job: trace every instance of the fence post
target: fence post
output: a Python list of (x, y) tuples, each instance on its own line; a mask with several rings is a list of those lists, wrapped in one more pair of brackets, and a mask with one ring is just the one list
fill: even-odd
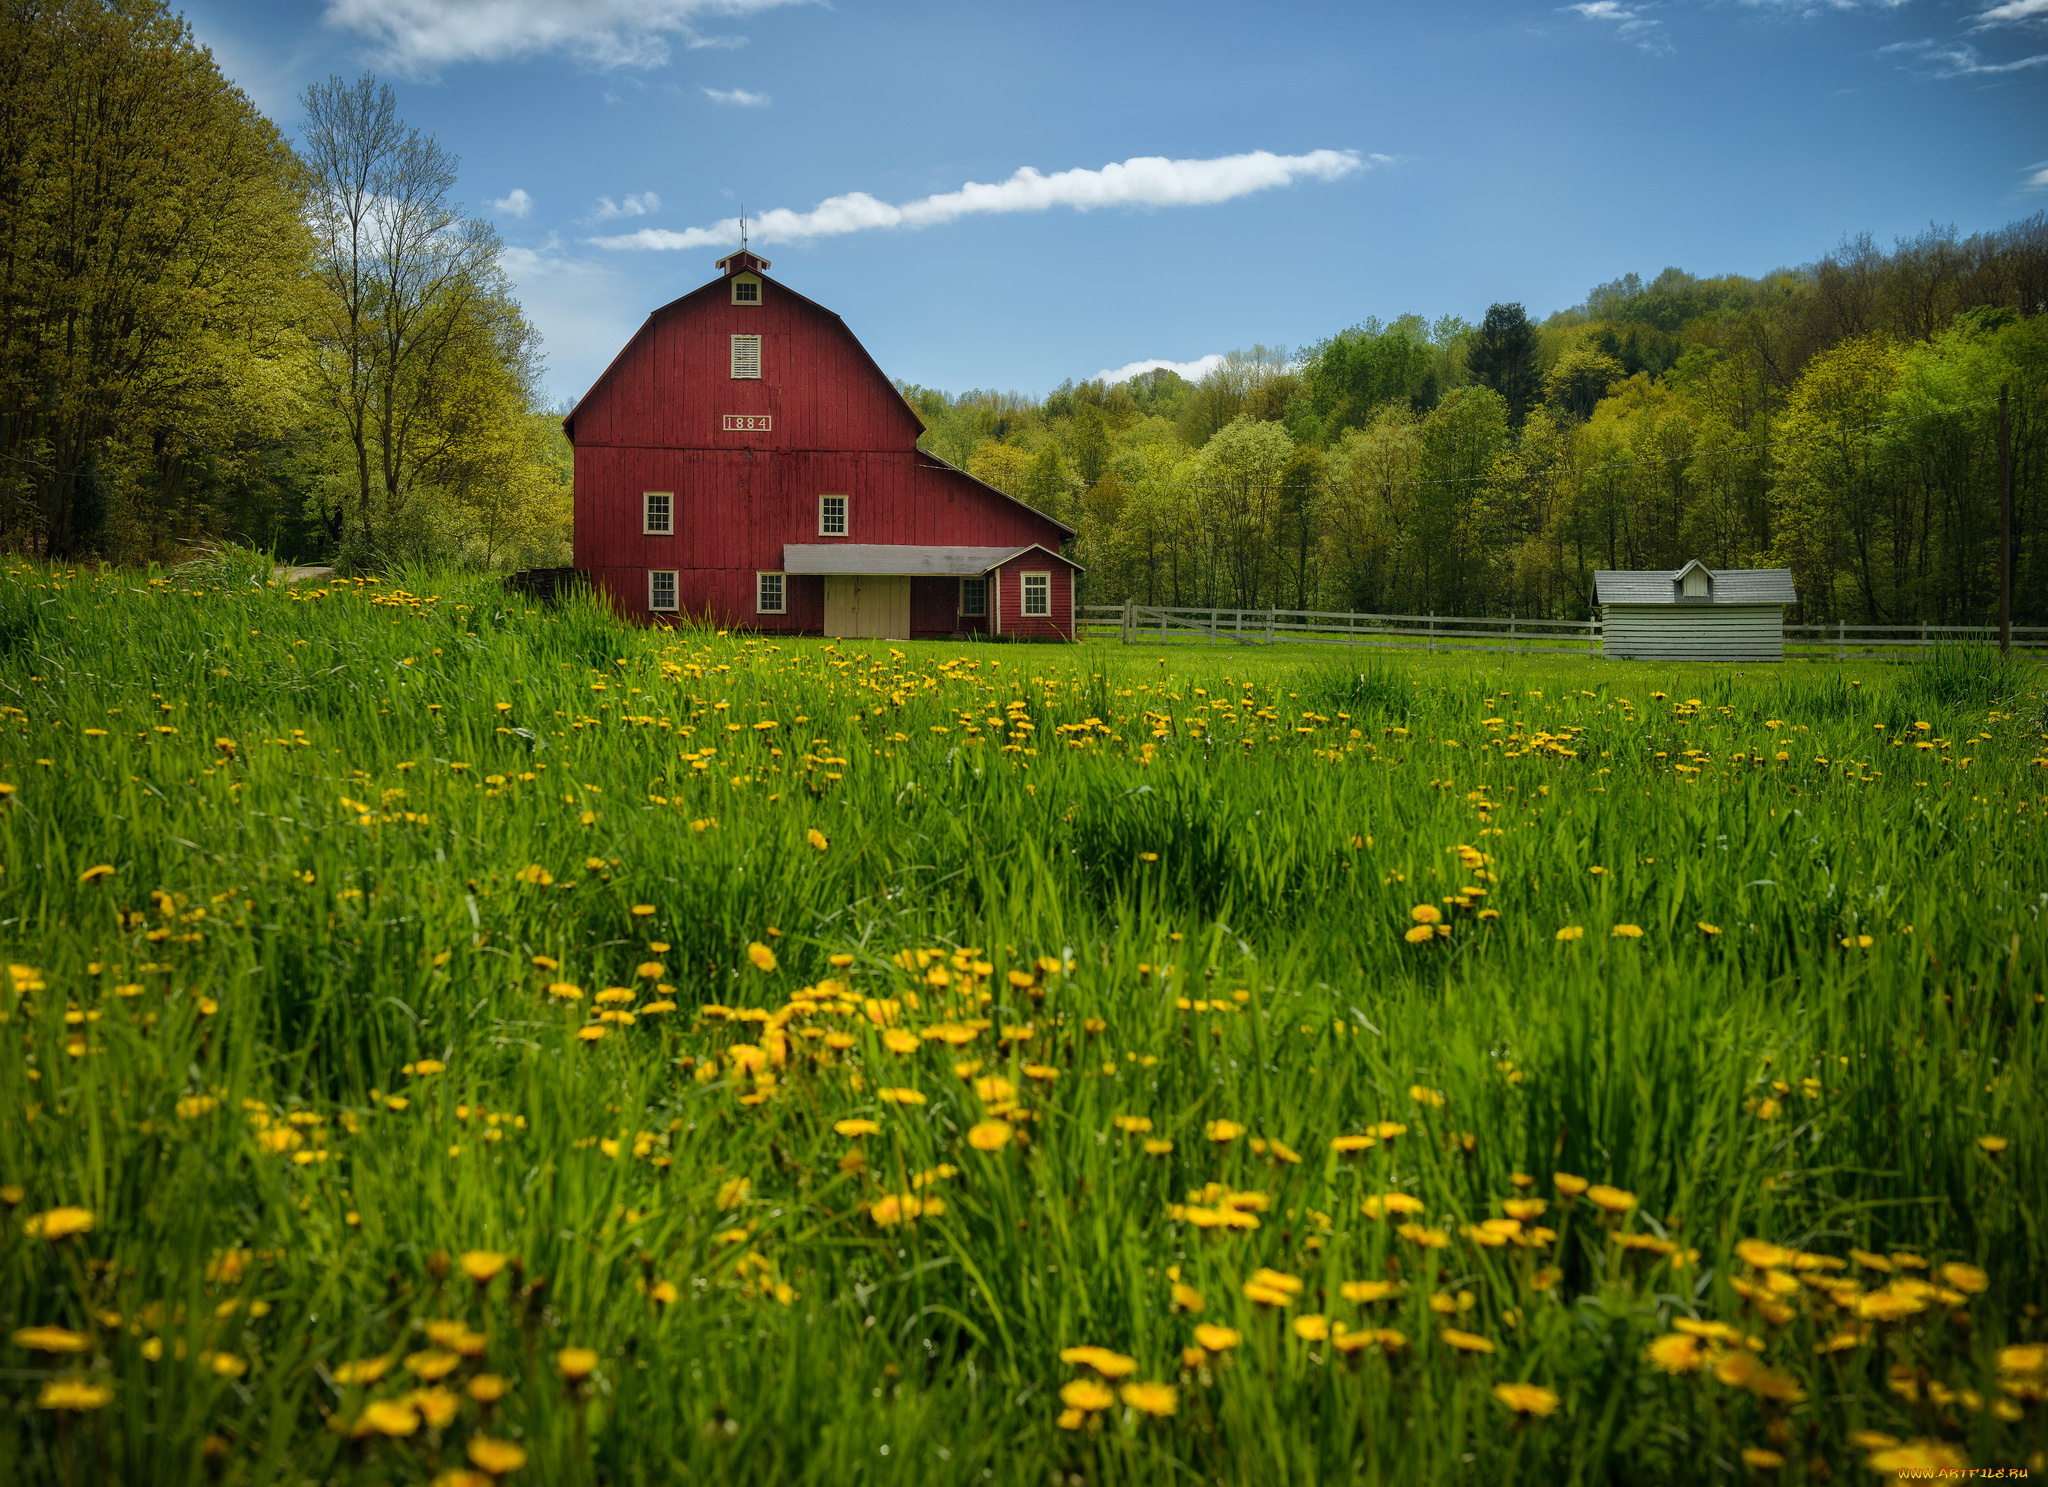
[(1163, 644), (1166, 640), (1168, 631), (1168, 621), (1166, 608), (1162, 608), (1160, 612), (1160, 637)]
[(1270, 607), (1267, 613), (1266, 634), (1266, 642), (1270, 647), (1274, 642), (1275, 610)]
[(1132, 636), (1133, 610), (1134, 600), (1128, 596), (1124, 605), (1121, 620), (1121, 643), (1129, 646)]
[(1347, 613), (1347, 647), (1355, 647), (1356, 641), (1355, 635), (1356, 631), (1356, 613)]

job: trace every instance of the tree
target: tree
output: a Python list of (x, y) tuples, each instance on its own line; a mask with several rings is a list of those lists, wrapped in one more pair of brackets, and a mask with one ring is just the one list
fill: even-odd
[(127, 527), (146, 548), (205, 530), (208, 494), (234, 477), (252, 438), (274, 432), (293, 415), (304, 345), (293, 329), (306, 246), (294, 163), (282, 139), (158, 0), (11, 0), (0, 8), (0, 537), (55, 555), (76, 556), (108, 547), (108, 524), (128, 505)]
[(1467, 350), (1467, 369), (1474, 380), (1496, 392), (1505, 400), (1511, 425), (1518, 428), (1536, 399), (1539, 383), (1536, 357), (1538, 338), (1521, 303), (1490, 305), (1477, 333), (1472, 337)]
[(1613, 357), (1592, 346), (1580, 346), (1568, 352), (1558, 361), (1543, 381), (1548, 400), (1580, 420), (1588, 418), (1611, 386), (1625, 378), (1622, 364)]
[(1228, 581), (1233, 602), (1240, 607), (1257, 607), (1268, 568), (1282, 473), (1293, 450), (1292, 440), (1281, 425), (1240, 416), (1207, 441), (1195, 463), (1195, 478), (1202, 485), (1204, 521), (1219, 567)]
[[(307, 115), (301, 150), (310, 177), (320, 306), (313, 333), (321, 391), (353, 451), (356, 468), (353, 523), (365, 548), (405, 511), (425, 468), (444, 452), (433, 435), (433, 411), (457, 365), (485, 301), (503, 295), (496, 265), (501, 245), (489, 224), (464, 218), (449, 198), (458, 161), (433, 140), (399, 122), (392, 89), (367, 74), (352, 84), (336, 77), (307, 88), (300, 98)], [(340, 528), (350, 514), (337, 510), (332, 518)]]

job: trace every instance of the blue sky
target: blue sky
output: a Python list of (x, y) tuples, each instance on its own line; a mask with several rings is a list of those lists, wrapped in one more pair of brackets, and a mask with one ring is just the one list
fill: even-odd
[(743, 201), (774, 277), (840, 313), (891, 375), (957, 392), (973, 386), (1033, 391), (1153, 359), (1183, 364), (1256, 342), (1301, 346), (1372, 315), (1482, 315), (1489, 302), (1518, 300), (1539, 318), (1624, 272), (1759, 273), (1814, 258), (1853, 231), (1889, 240), (1935, 222), (1977, 232), (2048, 206), (2048, 0), (1600, 0), (1579, 4), (1299, 4), (1267, 11), (1207, 3), (995, 6), (832, 0), (197, 0), (185, 14), (227, 73), (291, 134), (308, 81), (371, 70), (395, 84), (403, 116), (462, 157), (460, 197), (499, 226), (522, 302), (546, 338), (550, 395), (580, 395), (649, 310), (707, 280)]

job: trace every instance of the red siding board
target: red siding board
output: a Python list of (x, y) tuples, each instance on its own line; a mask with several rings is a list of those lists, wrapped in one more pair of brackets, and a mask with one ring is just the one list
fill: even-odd
[[(1067, 531), (1057, 523), (916, 452), (920, 423), (838, 317), (769, 280), (760, 306), (733, 306), (722, 277), (653, 313), (569, 417), (575, 452), (574, 559), (625, 613), (646, 615), (647, 571), (674, 568), (684, 611), (724, 626), (818, 633), (823, 625), (823, 580), (793, 576), (782, 617), (755, 614), (755, 574), (781, 568), (785, 543), (819, 543), (818, 495), (848, 495), (850, 543), (1058, 548)], [(989, 624), (959, 617), (954, 580), (921, 580), (913, 584), (913, 633), (948, 634)], [(1002, 633), (1071, 633), (1071, 567), (1059, 558), (1032, 557), (1054, 572), (1054, 621), (1026, 621), (1004, 609)], [(663, 537), (643, 535), (641, 497), (646, 490), (674, 492), (676, 531)], [(762, 336), (762, 376), (757, 380), (730, 377), (730, 336)], [(768, 415), (771, 429), (741, 433), (723, 430), (724, 414)]]

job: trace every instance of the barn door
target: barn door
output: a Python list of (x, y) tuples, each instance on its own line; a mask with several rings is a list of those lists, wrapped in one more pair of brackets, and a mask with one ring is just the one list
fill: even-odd
[(826, 576), (824, 632), (831, 637), (856, 638), (909, 639), (911, 584), (909, 577)]

